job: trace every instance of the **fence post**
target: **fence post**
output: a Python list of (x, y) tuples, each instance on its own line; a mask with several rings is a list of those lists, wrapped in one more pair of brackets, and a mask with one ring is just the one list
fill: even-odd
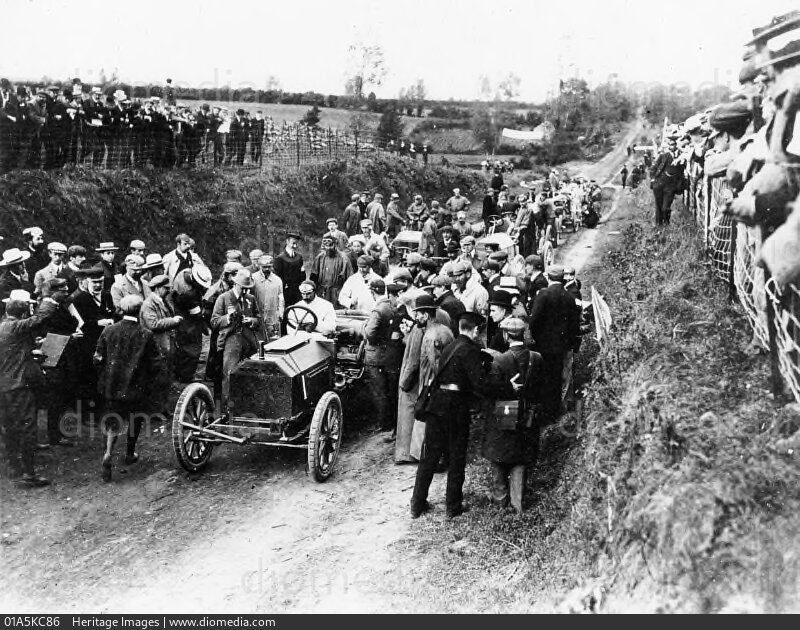
[[(771, 381), (772, 392), (776, 402), (780, 400), (783, 396), (783, 382), (780, 370), (779, 355), (779, 351), (777, 341), (776, 316), (775, 307), (769, 288), (771, 279), (771, 275), (767, 269), (764, 269), (767, 316), (767, 323), (769, 338), (769, 346)], [(773, 281), (772, 286), (775, 293), (775, 297), (777, 300), (777, 286)]]
[(739, 222), (733, 218), (730, 233), (730, 246), (731, 250), (729, 275), (728, 279), (729, 297), (730, 301), (734, 301), (736, 297), (735, 276), (735, 265), (737, 245), (737, 239), (739, 227)]
[(354, 133), (354, 157), (356, 161), (358, 158), (358, 143), (359, 135), (357, 129)]
[(713, 201), (713, 180), (710, 178), (706, 178), (706, 186), (707, 192), (704, 215), (704, 238), (705, 250), (708, 251), (709, 241), (710, 213)]
[(330, 127), (327, 130), (327, 140), (329, 156), (329, 159), (332, 159), (333, 155), (332, 146), (332, 135)]
[(301, 156), (300, 141), (300, 137), (299, 130), (296, 134), (295, 140), (296, 144), (296, 165), (299, 167), (301, 164)]

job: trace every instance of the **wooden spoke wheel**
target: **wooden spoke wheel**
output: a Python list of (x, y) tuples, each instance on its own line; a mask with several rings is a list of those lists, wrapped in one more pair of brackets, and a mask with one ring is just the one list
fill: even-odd
[(338, 455), (342, 439), (343, 423), (342, 403), (339, 397), (335, 392), (329, 391), (324, 394), (317, 404), (313, 415), (310, 428), (307, 459), (309, 472), (317, 482), (323, 482), (329, 478), (333, 471)]
[(203, 439), (201, 432), (187, 427), (182, 423), (186, 423), (199, 427), (203, 427), (213, 422), (214, 404), (213, 396), (208, 388), (202, 383), (191, 383), (183, 391), (176, 405), (172, 422), (172, 442), (177, 460), (184, 469), (190, 472), (197, 472), (207, 465), (213, 451), (214, 444)]

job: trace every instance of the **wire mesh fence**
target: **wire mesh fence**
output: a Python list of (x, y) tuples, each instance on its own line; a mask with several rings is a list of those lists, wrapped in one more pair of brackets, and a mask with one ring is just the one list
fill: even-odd
[(195, 167), (200, 168), (228, 167), (254, 169), (270, 166), (296, 166), (345, 159), (357, 159), (385, 147), (374, 132), (323, 128), (297, 123), (274, 124), (269, 118), (244, 124), (234, 118), (210, 127), (198, 124), (193, 118), (143, 116), (116, 124), (93, 124), (81, 117), (57, 126), (46, 125), (40, 129), (16, 133), (12, 146), (3, 152), (8, 158), (5, 170), (16, 168), (58, 168), (69, 164), (105, 168), (152, 167), (165, 168)]
[(785, 386), (800, 403), (800, 290), (793, 285), (781, 288), (769, 276), (768, 272), (757, 263), (762, 239), (761, 231), (736, 222), (723, 211), (734, 194), (725, 178), (703, 178), (696, 186), (694, 195), (688, 193), (687, 205), (703, 233), (706, 252), (711, 260), (715, 275), (725, 282), (742, 307), (753, 331), (753, 343), (769, 351), (774, 370), (773, 389), (776, 395), (782, 394)]

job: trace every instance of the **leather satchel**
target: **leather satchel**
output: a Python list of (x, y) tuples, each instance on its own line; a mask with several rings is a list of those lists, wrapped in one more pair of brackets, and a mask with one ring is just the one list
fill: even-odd
[(449, 363), (453, 355), (452, 351), (445, 361), (440, 364), (436, 374), (432, 380), (422, 388), (414, 404), (414, 417), (422, 422), (425, 421), (424, 416), (433, 393), (439, 387), (439, 377), (447, 364)]
[(502, 430), (516, 430), (518, 426), (518, 422), (520, 410), (520, 400), (499, 400), (495, 402), (494, 414), (495, 422), (498, 428)]

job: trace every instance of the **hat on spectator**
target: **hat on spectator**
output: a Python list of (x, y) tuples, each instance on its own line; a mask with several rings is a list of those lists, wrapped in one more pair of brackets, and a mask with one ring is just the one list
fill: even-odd
[(335, 243), (336, 240), (334, 235), (330, 232), (326, 232), (322, 237), (321, 241), (323, 245), (325, 245), (326, 241), (331, 244)]
[(441, 233), (448, 232), (452, 233), (454, 230), (453, 226), (445, 224), (440, 229)]
[(286, 239), (293, 238), (297, 239), (298, 240), (302, 240), (302, 235), (297, 231), (293, 231), (291, 230), (286, 232)]
[(513, 276), (502, 276), (500, 279), (499, 286), (498, 288), (508, 292), (513, 295), (515, 294), (519, 294), (522, 289), (521, 285), (522, 283), (521, 279)]
[(310, 287), (312, 291), (316, 292), (317, 288), (317, 286), (315, 282), (309, 279), (302, 281), (299, 286), (301, 287), (305, 285)]
[(93, 86), (91, 89), (91, 94), (96, 94), (101, 95), (102, 93), (102, 89), (98, 86)]
[(210, 287), (212, 282), (212, 275), (210, 270), (203, 265), (194, 265), (191, 269), (191, 277), (197, 284), (206, 289)]
[(130, 271), (141, 270), (142, 265), (145, 263), (145, 259), (138, 255), (134, 254), (130, 254), (125, 258), (124, 263), (126, 270)]
[(130, 242), (129, 248), (132, 249), (146, 249), (146, 246), (144, 242), (140, 240), (136, 239), (135, 239)]
[(504, 331), (508, 332), (512, 336), (522, 336), (527, 326), (523, 320), (517, 317), (509, 317), (499, 322), (499, 328)]
[(97, 248), (95, 248), (95, 252), (113, 251), (117, 251), (120, 249), (112, 242), (101, 242)]
[(431, 279), (431, 286), (450, 287), (452, 284), (452, 279), (446, 276), (440, 274)]
[(232, 278), (232, 282), (237, 285), (243, 288), (252, 288), (255, 284), (255, 283), (252, 277), (252, 273), (249, 269), (245, 268), (240, 268), (235, 274)]
[(567, 276), (573, 276), (577, 273), (576, 272), (575, 268), (571, 266), (565, 266), (564, 269), (564, 275)]
[(395, 283), (390, 283), (386, 285), (386, 293), (392, 295), (396, 295), (403, 291), (406, 287), (402, 285)]
[(357, 258), (357, 266), (371, 266), (373, 262), (373, 258), (368, 255), (362, 255)]
[(63, 243), (57, 242), (52, 242), (48, 244), (47, 249), (50, 252), (61, 253), (66, 254), (68, 248)]
[(435, 200), (432, 200), (431, 203), (431, 208), (433, 209), (441, 207), (439, 201)]
[(380, 278), (373, 278), (369, 283), (369, 289), (377, 293), (382, 294), (385, 292), (386, 288), (385, 282)]
[(715, 129), (729, 133), (737, 138), (743, 135), (752, 119), (752, 112), (746, 100), (738, 100), (731, 102), (722, 104), (713, 111), (709, 117), (709, 124)]
[(453, 193), (457, 195), (460, 194), (460, 188), (457, 187), (452, 190)]
[(446, 250), (448, 254), (460, 251), (460, 245), (456, 242), (455, 241), (451, 241), (447, 246)]
[(241, 251), (237, 249), (226, 250), (226, 259), (230, 261), (237, 261), (241, 262), (242, 257), (243, 255)]
[(43, 230), (38, 227), (29, 227), (22, 230), (23, 236), (29, 236), (33, 237), (38, 236), (40, 237), (43, 236)]
[(415, 252), (409, 252), (406, 257), (406, 266), (415, 265), (420, 265), (422, 261), (422, 257), (419, 253)]
[(538, 269), (543, 270), (543, 260), (541, 256), (535, 254), (531, 254), (525, 258), (525, 264), (530, 265), (534, 267), (534, 269)]
[(329, 217), (331, 218), (327, 218), (325, 224), (327, 225), (332, 222), (338, 225), (338, 220), (334, 217)]
[(437, 307), (435, 300), (432, 296), (426, 293), (420, 295), (415, 299), (413, 311), (425, 310), (434, 311), (438, 308)]
[(370, 219), (366, 218), (360, 221), (360, 226), (361, 228), (368, 227), (372, 227), (372, 222)]
[(463, 211), (463, 210), (457, 212), (456, 216), (458, 220), (462, 220), (466, 219), (466, 212)]
[(31, 295), (28, 291), (20, 289), (15, 289), (10, 292), (9, 297), (3, 299), (2, 302), (7, 304), (10, 302), (14, 301), (31, 303), (35, 303), (35, 300), (31, 299)]
[(491, 299), (489, 300), (489, 304), (503, 307), (511, 311), (512, 305), (512, 297), (511, 293), (501, 289), (496, 289), (493, 293)]
[(127, 102), (128, 100), (127, 94), (122, 90), (120, 89), (116, 89), (113, 95), (116, 100), (121, 103)]
[(469, 274), (472, 269), (472, 265), (465, 261), (459, 261), (452, 267), (450, 273), (453, 277), (461, 274)]
[(147, 283), (149, 288), (154, 289), (159, 287), (169, 285), (169, 279), (167, 275), (163, 274), (159, 274), (150, 279)]
[(394, 283), (398, 280), (404, 280), (410, 284), (413, 280), (412, 275), (408, 269), (404, 267), (399, 267), (401, 268), (396, 269), (394, 273), (392, 279)]
[(68, 288), (68, 281), (64, 278), (60, 277), (55, 277), (45, 282), (51, 292)]
[(257, 262), (264, 253), (260, 248), (256, 248), (252, 250), (249, 253), (248, 257), (251, 262)]
[(366, 244), (366, 239), (360, 234), (355, 234), (357, 235), (350, 236), (348, 240), (350, 244), (354, 243), (354, 242), (358, 241), (362, 246)]
[(496, 259), (490, 259), (485, 260), (483, 264), (482, 269), (499, 272), (502, 266), (500, 262)]
[(564, 270), (563, 266), (554, 264), (550, 266), (547, 270), (546, 274), (549, 279), (557, 282), (563, 281), (564, 275)]
[(399, 199), (400, 197), (401, 196), (397, 193), (395, 192), (390, 195), (390, 199)]
[(782, 48), (773, 52), (770, 58), (764, 61), (756, 67), (756, 70), (762, 70), (772, 66), (777, 70), (785, 66), (795, 66), (800, 60), (800, 40), (795, 40), (787, 44)]
[(485, 318), (476, 312), (470, 311), (466, 311), (456, 315), (456, 320), (460, 323), (462, 320), (468, 323), (469, 326), (474, 328), (482, 326), (485, 322)]
[(78, 245), (73, 245), (68, 248), (67, 253), (68, 257), (72, 257), (79, 256), (85, 257), (87, 253), (85, 247)]
[(223, 266), (223, 274), (232, 274), (243, 268), (242, 264), (236, 261), (227, 261)]
[(464, 245), (474, 245), (476, 241), (475, 237), (471, 235), (465, 235), (467, 236), (463, 236), (460, 240), (460, 244), (463, 246)]
[(140, 268), (143, 270), (152, 269), (159, 266), (163, 266), (163, 260), (161, 255), (157, 253), (151, 253), (146, 256), (144, 265)]
[(508, 252), (500, 250), (500, 251), (493, 252), (489, 255), (489, 259), (493, 260), (497, 260), (498, 262), (503, 263), (508, 260)]
[(773, 17), (770, 23), (764, 26), (753, 29), (753, 38), (744, 45), (748, 46), (759, 43), (763, 43), (773, 38), (800, 27), (800, 11), (795, 10), (782, 15)]
[(104, 270), (102, 264), (99, 263), (89, 267), (84, 267), (79, 269), (75, 272), (75, 276), (79, 278), (94, 279), (102, 279), (104, 276)]
[(435, 261), (426, 257), (421, 259), (420, 265), (421, 269), (426, 271), (435, 272), (437, 268), (437, 265)]
[(351, 196), (351, 201), (358, 201), (360, 197), (360, 194), (358, 193), (353, 193)]

